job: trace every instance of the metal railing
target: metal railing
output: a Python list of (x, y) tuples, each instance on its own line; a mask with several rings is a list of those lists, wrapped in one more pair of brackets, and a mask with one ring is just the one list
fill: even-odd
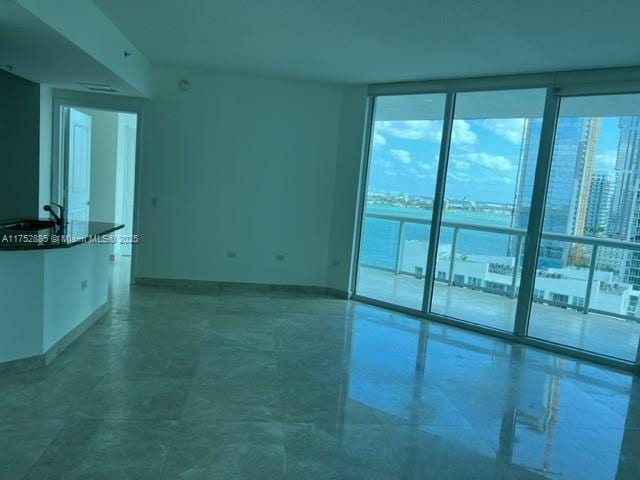
[[(578, 310), (586, 314), (590, 312), (630, 320), (638, 321), (638, 317), (630, 315), (591, 308), (592, 290), (596, 269), (598, 251), (600, 247), (606, 247), (631, 251), (640, 252), (640, 243), (635, 243), (600, 237), (587, 237), (556, 233), (542, 232), (541, 240), (550, 240), (582, 245), (591, 246), (591, 252), (588, 270), (584, 305), (575, 305), (542, 298), (533, 298), (534, 302)], [(454, 272), (458, 237), (461, 230), (475, 231), (489, 233), (501, 234), (515, 237), (514, 258), (510, 288), (502, 291), (482, 286), (466, 283), (459, 285), (466, 287), (515, 298), (517, 294), (518, 276), (521, 272), (520, 260), (525, 237), (527, 233), (525, 229), (518, 228), (443, 220), (440, 227), (452, 229), (451, 251), (449, 261), (449, 274), (447, 279), (434, 278), (434, 281), (452, 286), (456, 285), (454, 278)], [(431, 219), (418, 216), (394, 213), (371, 212), (365, 211), (365, 219), (375, 219), (398, 222), (398, 229), (394, 252), (394, 261), (392, 269), (375, 265), (362, 264), (363, 266), (394, 273), (411, 275), (414, 273), (402, 270), (402, 263), (404, 255), (405, 231), (406, 224), (413, 224), (431, 226)]]

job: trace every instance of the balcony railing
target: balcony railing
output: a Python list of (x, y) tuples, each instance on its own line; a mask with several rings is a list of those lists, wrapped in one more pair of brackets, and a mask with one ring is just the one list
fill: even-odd
[[(526, 234), (526, 230), (518, 228), (443, 220), (440, 228), (452, 228), (451, 247), (449, 261), (448, 278), (435, 278), (434, 281), (454, 286), (466, 287), (512, 298), (517, 296), (519, 276), (521, 272), (520, 260)], [(456, 260), (457, 243), (461, 231), (469, 231), (490, 233), (506, 235), (516, 240), (512, 243), (513, 263), (511, 270), (511, 282), (504, 290), (500, 290), (481, 285), (456, 282), (454, 273)], [(577, 305), (567, 302), (556, 301), (552, 299), (533, 297), (533, 301), (563, 308), (579, 310), (586, 314), (591, 313), (599, 314), (636, 321), (640, 319), (633, 315), (592, 308), (592, 297), (599, 249), (605, 247), (640, 253), (640, 243), (634, 243), (599, 237), (587, 237), (554, 233), (542, 233), (541, 239), (591, 247), (590, 259), (586, 281), (586, 290), (584, 298), (584, 304)], [(388, 271), (395, 274), (415, 275), (415, 272), (402, 270), (405, 240), (405, 225), (412, 224), (431, 226), (431, 220), (423, 217), (396, 213), (369, 212), (365, 213), (365, 219), (376, 219), (394, 222), (398, 224), (397, 236), (395, 242), (393, 268), (389, 268), (378, 265), (362, 263), (365, 267)], [(624, 265), (620, 265), (620, 272), (624, 271)], [(624, 282), (615, 282), (619, 284)]]

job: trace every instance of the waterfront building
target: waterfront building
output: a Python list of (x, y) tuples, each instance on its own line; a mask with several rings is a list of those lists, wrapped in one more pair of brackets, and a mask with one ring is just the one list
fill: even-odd
[[(519, 288), (520, 275), (514, 275), (514, 257), (502, 257), (474, 255), (456, 255), (452, 280), (452, 285), (481, 290), (494, 294), (510, 296), (516, 295)], [(589, 268), (565, 266), (566, 267), (542, 269), (537, 271), (534, 288), (534, 302), (545, 303), (575, 309), (581, 309), (585, 307)], [(595, 270), (591, 287), (590, 308), (619, 315), (634, 315), (640, 291), (634, 290), (631, 284), (616, 281), (614, 272)], [(440, 255), (437, 261), (436, 279), (440, 281), (448, 281), (451, 262), (449, 255)]]
[[(516, 297), (520, 286), (520, 276), (515, 269), (515, 260), (514, 256), (480, 255), (461, 253), (454, 253), (455, 257), (451, 263), (452, 246), (448, 244), (439, 244), (435, 276), (436, 281), (450, 283), (454, 286), (481, 290), (492, 294)], [(598, 256), (600, 266), (596, 266), (592, 281), (590, 299), (590, 308), (619, 315), (634, 315), (640, 291), (634, 289), (632, 284), (620, 280), (619, 271), (615, 271), (612, 266), (621, 266), (621, 250), (601, 246)], [(572, 266), (556, 267), (537, 270), (534, 288), (534, 301), (575, 309), (580, 309), (585, 306), (589, 276), (589, 268)], [(427, 246), (426, 240), (406, 240), (403, 244), (400, 272), (418, 277), (417, 272), (423, 272)]]

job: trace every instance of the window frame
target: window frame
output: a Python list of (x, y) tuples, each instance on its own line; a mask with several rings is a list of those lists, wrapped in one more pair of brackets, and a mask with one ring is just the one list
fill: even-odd
[[(531, 306), (534, 301), (545, 300), (534, 295), (535, 273), (544, 217), (544, 210), (554, 145), (556, 127), (561, 98), (640, 93), (640, 67), (591, 70), (440, 80), (404, 83), (373, 84), (368, 86), (365, 140), (363, 149), (357, 220), (355, 227), (355, 246), (351, 266), (351, 291), (354, 299), (425, 318), (510, 340), (605, 365), (640, 374), (640, 341), (636, 351), (636, 361), (632, 362), (528, 336), (528, 330)], [(546, 95), (538, 153), (529, 222), (524, 244), (522, 270), (514, 328), (513, 332), (500, 331), (493, 328), (430, 312), (434, 285), (438, 279), (436, 270), (437, 242), (439, 238), (446, 174), (450, 150), (456, 93), (546, 88)], [(426, 94), (440, 94), (446, 94), (444, 121), (437, 172), (428, 250), (422, 309), (417, 310), (358, 295), (356, 291), (358, 264), (366, 199), (369, 165), (371, 158), (373, 116), (375, 99), (382, 96)]]

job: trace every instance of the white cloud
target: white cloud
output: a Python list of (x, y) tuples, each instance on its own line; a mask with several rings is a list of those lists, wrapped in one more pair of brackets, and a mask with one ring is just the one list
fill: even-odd
[(373, 144), (375, 146), (384, 146), (386, 143), (387, 142), (385, 137), (382, 135), (378, 133), (374, 133)]
[[(439, 143), (442, 135), (442, 122), (430, 120), (412, 120), (408, 121), (386, 121), (376, 122), (376, 134), (383, 133), (397, 138), (409, 140), (423, 140), (434, 143)], [(453, 125), (452, 134), (452, 143), (457, 144), (472, 144), (477, 141), (477, 137), (476, 133), (472, 131), (469, 123), (463, 120), (456, 120)]]
[(387, 134), (397, 138), (412, 140), (425, 140), (433, 142), (439, 142), (441, 135), (441, 122), (431, 121), (430, 120), (418, 121), (410, 120), (412, 121), (386, 121), (376, 122), (376, 130)]
[(456, 158), (452, 158), (451, 162), (466, 162), (482, 166), (487, 168), (505, 172), (512, 171), (514, 167), (508, 159), (503, 156), (490, 154), (482, 152), (470, 152), (457, 156)]
[(610, 150), (595, 155), (595, 168), (599, 170), (610, 170), (614, 169), (616, 163), (617, 157), (617, 152), (614, 150)]
[(467, 173), (461, 172), (450, 172), (447, 176), (459, 182), (466, 183), (470, 182), (471, 178)]
[(503, 185), (511, 185), (515, 184), (515, 179), (511, 176), (497, 176), (499, 175), (493, 176), (479, 176), (478, 179), (481, 183), (492, 185), (500, 184)]
[(452, 144), (472, 144), (476, 143), (477, 139), (476, 133), (472, 131), (469, 123), (463, 120), (456, 120), (453, 122), (452, 133)]
[(395, 157), (398, 161), (404, 164), (408, 164), (411, 163), (411, 155), (409, 151), (401, 149), (390, 149), (390, 151), (391, 155)]
[(425, 171), (430, 171), (433, 167), (433, 166), (426, 162), (419, 162), (418, 165), (419, 168)]
[(393, 163), (383, 158), (379, 157), (372, 159), (372, 165), (373, 165), (385, 168), (391, 168), (393, 164)]
[(451, 163), (456, 169), (461, 170), (465, 170), (469, 169), (471, 165), (468, 161), (455, 159), (451, 159)]
[(482, 121), (481, 124), (483, 127), (497, 135), (502, 137), (512, 143), (517, 145), (522, 144), (524, 124), (524, 119), (517, 119), (487, 119)]

